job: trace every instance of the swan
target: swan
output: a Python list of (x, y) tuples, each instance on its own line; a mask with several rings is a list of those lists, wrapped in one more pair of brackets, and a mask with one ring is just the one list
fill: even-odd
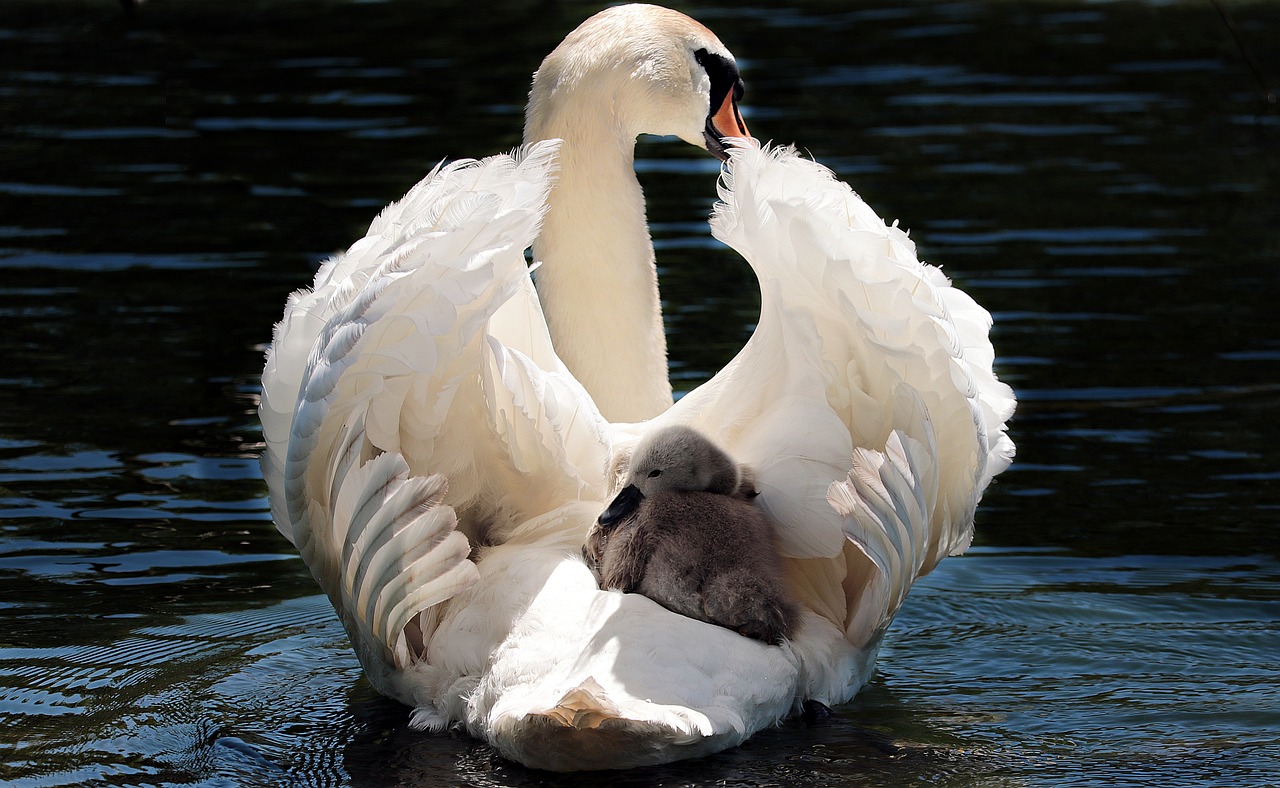
[[(1011, 390), (994, 376), (989, 314), (933, 267), (917, 261), (913, 244), (821, 165), (750, 138), (737, 108), (743, 91), (733, 56), (706, 27), (672, 10), (638, 5), (612, 8), (589, 18), (548, 55), (533, 78), (523, 146), (513, 154), (442, 164), (374, 220), (364, 238), (321, 266), (311, 287), (290, 295), (266, 358), (259, 409), (265, 445), (262, 463), (276, 527), (293, 543), (333, 605), (372, 686), (412, 708), (410, 725), (428, 731), (458, 725), (516, 762), (548, 770), (623, 768), (703, 755), (733, 746), (814, 701), (832, 706), (849, 700), (870, 676), (882, 635), (915, 580), (968, 545), (981, 492), (1014, 455), (1004, 426), (1015, 406)], [(756, 473), (757, 501), (775, 524), (790, 593), (802, 608), (793, 636), (774, 646), (673, 613), (640, 595), (601, 590), (580, 553), (588, 530), (615, 490), (620, 463), (646, 431), (677, 423), (697, 428)], [(762, 307), (754, 335), (723, 370), (673, 404), (667, 377), (654, 261), (632, 155), (638, 133), (672, 135), (724, 158), (712, 235), (742, 254), (759, 279)], [(532, 246), (537, 289), (524, 255)]]

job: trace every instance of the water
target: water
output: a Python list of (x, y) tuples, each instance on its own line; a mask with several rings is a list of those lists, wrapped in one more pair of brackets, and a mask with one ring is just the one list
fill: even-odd
[[(798, 143), (838, 171), (883, 214), (910, 227), (921, 251), (995, 312), (999, 373), (1019, 390), (1018, 461), (986, 494), (975, 548), (917, 584), (891, 631), (875, 680), (852, 702), (816, 724), (790, 723), (712, 758), (617, 776), (620, 785), (1274, 786), (1280, 773), (1280, 338), (1274, 295), (1280, 278), (1280, 121), (1211, 4), (1187, 3), (800, 3), (780, 12), (725, 3), (689, 7), (739, 55), (748, 85), (746, 113), (755, 134)], [(0, 781), (7, 785), (542, 785), (552, 780), (503, 761), (465, 735), (409, 732), (406, 711), (368, 688), (326, 601), (270, 521), (257, 468), (256, 374), (284, 297), (441, 157), (497, 152), (516, 144), (528, 76), (544, 53), (595, 6), (498, 2), (475, 15), (474, 4), (150, 1), (128, 22), (115, 3), (11, 0), (0, 7), (0, 598)], [(708, 240), (702, 221), (714, 197), (715, 162), (682, 145), (645, 141), (638, 152), (658, 245), (676, 385), (687, 390), (724, 363), (749, 333), (758, 302), (747, 266)], [(1266, 77), (1280, 81), (1280, 7), (1232, 2), (1228, 7)]]

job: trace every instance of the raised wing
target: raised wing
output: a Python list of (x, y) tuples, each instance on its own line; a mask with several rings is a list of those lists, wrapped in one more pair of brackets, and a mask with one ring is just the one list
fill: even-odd
[(907, 234), (885, 222), (830, 171), (787, 148), (762, 149), (753, 141), (735, 147), (722, 181), (721, 200), (712, 219), (713, 234), (747, 258), (761, 282), (761, 318), (748, 345), (720, 374), (678, 403), (669, 418), (693, 423), (720, 437), (735, 456), (757, 469), (762, 503), (780, 523), (782, 548), (792, 559), (792, 577), (812, 608), (842, 627), (855, 645), (870, 643), (887, 624), (909, 585), (946, 555), (963, 551), (970, 542), (975, 507), (990, 479), (1010, 464), (1014, 448), (1004, 428), (1016, 405), (1011, 390), (993, 375), (989, 314), (933, 267), (919, 263)]
[[(267, 357), (260, 410), (267, 447), (262, 461), (277, 527), (296, 545), (342, 618), (372, 679), (420, 658), (434, 617), (418, 615), (468, 587), (478, 576), (468, 556), (476, 543), (587, 492), (600, 497), (609, 454), (608, 428), (583, 391), (554, 355), (528, 274), (524, 251), (536, 236), (554, 173), (558, 142), (533, 145), (524, 154), (441, 165), (375, 220), (364, 238), (320, 269), (312, 289), (293, 294)], [(490, 493), (507, 488), (538, 490), (513, 505)]]

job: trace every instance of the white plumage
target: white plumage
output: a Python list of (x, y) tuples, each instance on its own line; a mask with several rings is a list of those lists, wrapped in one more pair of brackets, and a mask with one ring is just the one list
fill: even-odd
[[(627, 391), (591, 355), (656, 356), (647, 315), (599, 327), (601, 291), (587, 267), (632, 266), (630, 291), (603, 272), (605, 291), (624, 301), (653, 275), (642, 201), (624, 145), (608, 142), (568, 85), (550, 92), (575, 126), (541, 103), (529, 115), (566, 141), (533, 134), (517, 154), (440, 166), (375, 220), (365, 238), (322, 267), (311, 290), (291, 296), (264, 369), (261, 412), (267, 449), (262, 462), (277, 526), (295, 545), (336, 608), (373, 685), (414, 708), (414, 725), (437, 729), (455, 721), (517, 761), (549, 769), (618, 768), (700, 755), (734, 745), (814, 699), (831, 705), (849, 700), (870, 674), (881, 636), (914, 580), (968, 545), (980, 493), (1014, 454), (1003, 427), (1015, 407), (1011, 391), (993, 376), (988, 314), (935, 269), (918, 262), (906, 233), (887, 225), (832, 173), (786, 149), (733, 142), (711, 231), (750, 262), (760, 280), (763, 313), (748, 344), (718, 375), (664, 411), (666, 378), (627, 401)], [(760, 504), (777, 520), (793, 592), (807, 609), (794, 639), (777, 648), (672, 613), (641, 596), (600, 591), (579, 553), (583, 538), (611, 492), (614, 461), (645, 429), (689, 422), (757, 471)], [(614, 9), (589, 20), (547, 60), (585, 79), (681, 79), (699, 47), (732, 59), (710, 32), (678, 13), (643, 6)], [(601, 173), (590, 189), (627, 177), (608, 220), (628, 248), (613, 256), (575, 246), (574, 227), (595, 223), (580, 192), (593, 166)], [(594, 47), (644, 30), (646, 48), (618, 46), (597, 62), (572, 44)], [(650, 422), (609, 423), (595, 403), (601, 395), (616, 409), (647, 412)], [(547, 251), (540, 293), (535, 293), (523, 255), (530, 246)], [(693, 80), (704, 117), (717, 111), (705, 80)], [(582, 382), (559, 359), (561, 345), (573, 344)], [(661, 59), (664, 68), (641, 69), (618, 54)], [(557, 347), (542, 312), (557, 307)]]

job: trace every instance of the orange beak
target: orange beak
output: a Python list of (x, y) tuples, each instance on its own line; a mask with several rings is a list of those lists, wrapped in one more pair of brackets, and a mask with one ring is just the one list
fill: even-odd
[(750, 134), (738, 110), (734, 91), (730, 91), (719, 108), (708, 118), (704, 135), (707, 150), (722, 161), (729, 161), (729, 152), (724, 143), (725, 138), (750, 138)]
[(739, 112), (733, 91), (729, 91), (726, 95), (722, 105), (714, 114), (711, 119), (712, 124), (721, 137), (735, 137), (750, 138), (750, 134)]

